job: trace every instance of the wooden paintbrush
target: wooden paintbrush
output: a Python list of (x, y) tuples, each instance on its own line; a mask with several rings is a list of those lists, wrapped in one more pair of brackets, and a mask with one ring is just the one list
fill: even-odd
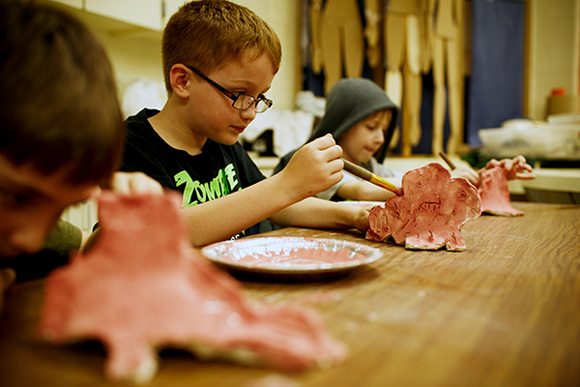
[(383, 188), (384, 188), (398, 195), (402, 195), (402, 190), (386, 180), (362, 167), (359, 166), (343, 158), (341, 159), (344, 163), (344, 169), (352, 174)]
[(454, 170), (456, 167), (449, 157), (443, 152), (439, 152), (439, 156), (445, 161), (451, 170)]

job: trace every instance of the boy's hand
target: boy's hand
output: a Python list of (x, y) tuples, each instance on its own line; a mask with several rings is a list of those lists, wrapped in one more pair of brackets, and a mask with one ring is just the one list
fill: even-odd
[(363, 208), (356, 213), (354, 220), (354, 226), (360, 231), (364, 233), (368, 230), (370, 226), (369, 221), (369, 215), (370, 211), (373, 207), (374, 206), (370, 206)]
[(123, 195), (142, 194), (159, 194), (163, 193), (163, 188), (160, 183), (141, 172), (116, 172), (111, 180), (110, 187), (105, 187), (114, 191), (115, 193)]
[[(507, 180), (522, 179), (534, 179), (536, 175), (530, 174), (534, 169), (527, 163), (525, 158), (521, 155), (511, 159), (503, 159), (500, 161), (493, 159), (488, 162), (485, 169), (490, 169), (496, 166), (501, 166), (505, 171)], [(531, 172), (527, 174), (520, 173), (522, 171)]]
[[(121, 195), (156, 194), (163, 194), (164, 190), (160, 183), (141, 172), (119, 172), (114, 173), (108, 185), (100, 188), (112, 190), (115, 193)], [(96, 241), (99, 235), (99, 227), (91, 233), (83, 231), (82, 236), (80, 251), (84, 253), (88, 252), (92, 247)]]
[(340, 158), (342, 155), (342, 148), (335, 143), (335, 141), (331, 135), (327, 135), (316, 139), (305, 145), (295, 153), (287, 165), (282, 171), (284, 175), (284, 181), (288, 184), (288, 188), (295, 190), (300, 199), (312, 196), (327, 189), (342, 180), (342, 170), (344, 165)]
[(456, 178), (459, 177), (464, 178), (476, 187), (479, 187), (480, 183), (480, 177), (478, 173), (474, 170), (471, 168), (460, 165), (455, 169), (451, 172), (452, 177)]
[(7, 288), (15, 281), (16, 275), (13, 269), (0, 269), (0, 314), (3, 308), (4, 294), (4, 293)]

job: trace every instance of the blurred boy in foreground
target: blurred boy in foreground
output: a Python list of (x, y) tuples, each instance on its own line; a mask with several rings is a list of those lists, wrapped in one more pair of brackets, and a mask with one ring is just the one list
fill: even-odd
[(86, 200), (98, 191), (99, 187), (111, 188), (121, 193), (162, 192), (162, 188), (154, 181), (141, 174), (115, 173), (121, 162), (125, 133), (111, 66), (104, 49), (84, 25), (63, 11), (56, 8), (27, 1), (1, 1), (0, 6), (0, 127), (0, 268), (0, 291), (4, 290), (14, 279), (24, 280), (43, 276), (56, 266), (67, 263), (70, 251), (80, 249), (86, 237), (76, 226), (59, 220), (62, 211), (69, 206)]

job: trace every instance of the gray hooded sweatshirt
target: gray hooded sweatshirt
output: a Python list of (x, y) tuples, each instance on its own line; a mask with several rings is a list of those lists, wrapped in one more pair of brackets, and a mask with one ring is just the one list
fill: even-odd
[[(403, 176), (400, 172), (393, 171), (382, 165), (388, 150), (388, 145), (399, 122), (400, 110), (389, 98), (383, 89), (371, 80), (363, 78), (344, 78), (337, 82), (330, 90), (326, 99), (325, 113), (307, 142), (331, 133), (335, 140), (357, 123), (375, 112), (388, 109), (392, 111), (392, 118), (389, 126), (385, 132), (385, 141), (383, 145), (367, 163), (361, 165), (372, 172), (384, 177)], [(343, 200), (335, 195), (338, 189), (346, 180), (359, 179), (345, 171), (342, 182), (315, 196), (326, 199)], [(293, 155), (298, 149), (283, 156), (273, 172), (278, 173), (286, 166)]]

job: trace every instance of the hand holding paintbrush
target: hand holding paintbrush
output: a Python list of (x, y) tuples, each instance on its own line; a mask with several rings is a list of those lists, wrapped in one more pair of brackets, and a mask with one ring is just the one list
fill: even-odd
[(476, 171), (471, 168), (459, 165), (458, 169), (450, 158), (443, 152), (439, 152), (439, 156), (443, 159), (448, 166), (451, 171), (453, 177), (459, 177), (464, 178), (478, 188), (480, 184), (480, 179), (478, 171)]
[(522, 179), (533, 179), (536, 177), (531, 172), (533, 171), (532, 167), (527, 163), (525, 158), (521, 155), (513, 158), (514, 159), (503, 159), (499, 161), (494, 159), (490, 160), (485, 167), (477, 171), (470, 168), (457, 168), (448, 156), (444, 152), (440, 152), (439, 155), (447, 164), (451, 171), (456, 171), (455, 173), (451, 172), (458, 177), (464, 177), (478, 188), (480, 184), (480, 175), (484, 170), (492, 168), (496, 166), (501, 166), (504, 170), (506, 174), (507, 180)]

